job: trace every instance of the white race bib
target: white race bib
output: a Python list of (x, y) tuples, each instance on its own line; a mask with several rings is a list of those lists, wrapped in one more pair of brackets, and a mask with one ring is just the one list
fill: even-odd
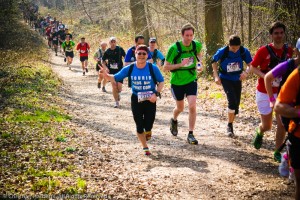
[(194, 57), (190, 57), (188, 58), (182, 58), (181, 61), (185, 60), (183, 59), (187, 59), (190, 61), (186, 62), (188, 63), (183, 66), (184, 67), (190, 67), (193, 63), (194, 65)]
[(279, 78), (275, 78), (272, 83), (272, 87), (279, 87), (280, 85), (280, 83), (282, 79), (281, 77), (277, 77)]
[(80, 53), (85, 53), (87, 51), (84, 50), (80, 50)]
[(145, 101), (149, 99), (153, 93), (153, 91), (147, 91), (143, 92), (139, 92), (137, 93), (138, 97), (138, 102), (140, 102)]
[(110, 64), (110, 68), (113, 69), (118, 69), (118, 63), (112, 63), (114, 64)]
[(240, 71), (239, 63), (238, 62), (234, 62), (232, 63), (228, 63), (227, 67), (227, 71), (228, 73), (231, 72), (235, 72)]

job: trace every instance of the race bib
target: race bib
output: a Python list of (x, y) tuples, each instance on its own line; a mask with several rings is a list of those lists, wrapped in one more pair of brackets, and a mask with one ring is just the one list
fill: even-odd
[(118, 69), (118, 63), (112, 63), (114, 64), (110, 64), (110, 68), (113, 69)]
[(138, 102), (140, 102), (145, 101), (149, 99), (153, 93), (153, 91), (147, 91), (143, 92), (139, 92), (137, 93), (138, 97)]
[(228, 73), (232, 72), (236, 72), (240, 71), (239, 63), (238, 62), (234, 62), (232, 63), (228, 63), (227, 67), (227, 71)]
[(279, 87), (280, 85), (280, 83), (282, 79), (281, 77), (277, 77), (279, 78), (275, 78), (272, 83), (272, 87)]
[(87, 51), (84, 50), (80, 50), (80, 53), (85, 53)]
[(57, 37), (54, 37), (53, 40), (57, 40)]
[(185, 60), (183, 59), (188, 59), (187, 65), (186, 63), (183, 67), (189, 67), (194, 64), (194, 57), (190, 57), (188, 58), (182, 58), (181, 61)]

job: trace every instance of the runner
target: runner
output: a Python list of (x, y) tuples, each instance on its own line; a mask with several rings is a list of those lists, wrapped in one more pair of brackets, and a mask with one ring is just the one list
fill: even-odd
[(67, 60), (67, 67), (68, 65), (70, 70), (71, 70), (71, 66), (70, 66), (72, 63), (74, 55), (73, 48), (75, 47), (75, 43), (71, 40), (70, 41), (70, 36), (66, 36), (66, 40), (63, 42), (62, 47), (63, 50), (66, 57), (65, 59)]
[[(286, 27), (283, 23), (279, 22), (274, 22), (269, 29), (269, 33), (272, 39), (272, 43), (262, 47), (258, 50), (251, 64), (251, 71), (259, 77), (258, 82), (256, 89), (256, 102), (261, 118), (261, 122), (255, 130), (255, 137), (253, 141), (253, 144), (256, 149), (260, 149), (263, 141), (263, 136), (265, 132), (271, 129), (272, 125), (272, 116), (273, 110), (270, 106), (269, 96), (268, 96), (263, 79), (266, 73), (276, 66), (279, 63), (287, 60), (287, 59), (292, 57), (293, 50), (284, 43)], [(279, 162), (281, 160), (277, 150), (283, 143), (285, 138), (285, 130), (281, 122), (280, 116), (276, 114), (277, 127), (276, 134), (276, 142), (274, 154), (274, 159)], [(274, 98), (276, 98), (278, 90), (279, 83), (276, 79), (276, 83), (273, 87)]]
[[(249, 50), (241, 46), (241, 41), (239, 37), (235, 35), (231, 35), (229, 39), (229, 46), (223, 47), (219, 49), (213, 57), (212, 65), (213, 71), (213, 76), (215, 77), (215, 81), (218, 85), (222, 85), (227, 97), (228, 105), (228, 116), (227, 135), (230, 137), (234, 137), (233, 124), (235, 117), (239, 112), (239, 108), (241, 96), (242, 86), (242, 81), (246, 79), (250, 70), (250, 63), (252, 60)], [(244, 72), (243, 61), (249, 66), (247, 68)], [(218, 70), (217, 66), (217, 62), (220, 61), (219, 68)]]
[[(136, 47), (139, 45), (145, 44), (144, 43), (144, 36), (140, 35), (139, 35), (135, 37), (135, 45), (130, 47), (127, 51), (126, 53), (125, 60), (125, 65), (128, 65), (136, 61), (135, 52)], [(151, 59), (151, 55), (149, 54), (148, 53), (148, 58), (147, 58), (148, 60)]]
[[(109, 40), (109, 44), (110, 46), (105, 52), (102, 58), (102, 65), (106, 71), (110, 74), (115, 74), (119, 72), (123, 67), (122, 57), (125, 57), (125, 52), (123, 48), (119, 46), (117, 46), (117, 41), (115, 37), (111, 37)], [(114, 108), (119, 108), (120, 104), (120, 93), (122, 89), (123, 80), (119, 80), (116, 85), (112, 84), (113, 93), (114, 101), (115, 99), (115, 104)]]
[[(159, 51), (156, 47), (156, 38), (150, 38), (149, 41), (149, 50), (153, 63), (154, 64), (160, 67), (164, 65), (165, 58), (161, 52), (162, 51)], [(159, 64), (157, 61), (158, 58), (161, 62)]]
[[(289, 59), (288, 61), (283, 62), (279, 64), (266, 74), (264, 78), (265, 87), (268, 94), (270, 103), (270, 107), (273, 108), (275, 104), (275, 100), (274, 94), (272, 88), (274, 81), (279, 80), (279, 85), (278, 94), (281, 89), (282, 85), (284, 84), (288, 77), (297, 66), (299, 65), (300, 61), (299, 51), (295, 48), (295, 53), (297, 57), (293, 59)], [(281, 123), (284, 125), (285, 133), (288, 129), (288, 125), (289, 119), (285, 118), (286, 117), (281, 117)], [(280, 152), (276, 149), (274, 153), (274, 158), (276, 155), (276, 160), (281, 161), (281, 156)], [(296, 45), (297, 47), (297, 43), (300, 47), (300, 38), (299, 38)]]
[[(129, 82), (130, 80), (132, 90), (131, 103), (131, 107), (134, 119), (136, 126), (137, 135), (142, 145), (144, 151), (147, 156), (151, 155), (149, 148), (146, 142), (151, 139), (153, 123), (154, 123), (156, 111), (156, 104), (157, 98), (162, 90), (164, 85), (164, 79), (158, 67), (157, 66), (146, 61), (147, 59), (148, 49), (146, 45), (140, 45), (136, 47), (135, 55), (138, 60), (131, 65), (124, 67), (121, 71), (114, 75), (109, 75), (106, 70), (103, 70), (106, 77), (114, 84), (119, 81), (121, 81), (126, 77), (130, 78)], [(157, 82), (158, 84), (156, 88)]]
[[(102, 65), (101, 61), (105, 51), (106, 51), (107, 47), (107, 43), (105, 42), (101, 42), (98, 51), (95, 52), (94, 56), (94, 60), (97, 61), (96, 66), (96, 70), (98, 73), (98, 80), (97, 85), (100, 90), (101, 86), (101, 82), (102, 84), (102, 90), (103, 92), (107, 92), (105, 88), (106, 82), (107, 82), (105, 78), (103, 77), (103, 73), (100, 73), (100, 68)], [(103, 84), (102, 82), (103, 80)]]
[[(279, 114), (285, 117), (290, 118), (288, 133), (289, 133), (288, 137), (291, 144), (289, 152), (290, 163), (294, 170), (295, 177), (296, 183), (296, 187), (295, 199), (298, 200), (300, 199), (300, 140), (300, 125), (299, 127), (300, 115), (300, 73), (299, 65), (300, 61), (300, 38), (299, 38), (296, 46), (297, 50), (297, 58), (293, 60), (295, 61), (295, 65), (298, 65), (298, 69), (294, 70), (288, 78), (286, 82), (283, 86), (280, 92), (275, 105), (275, 111)], [(276, 73), (276, 71), (273, 72)]]
[(52, 40), (52, 45), (54, 49), (56, 57), (57, 55), (59, 40), (59, 33), (55, 30), (54, 26), (52, 30), (53, 32), (50, 33), (50, 36)]
[(83, 37), (82, 36), (81, 41), (77, 46), (76, 49), (80, 54), (80, 59), (82, 66), (83, 74), (84, 76), (87, 71), (88, 73), (88, 55), (90, 48), (89, 44), (85, 42), (85, 37)]
[(194, 36), (194, 28), (191, 24), (187, 24), (182, 27), (181, 31), (182, 37), (182, 41), (177, 42), (171, 45), (166, 56), (166, 60), (164, 66), (164, 70), (171, 70), (171, 76), (170, 80), (171, 84), (171, 90), (174, 100), (175, 98), (176, 105), (173, 111), (173, 116), (170, 121), (170, 130), (173, 136), (177, 136), (178, 132), (178, 125), (177, 118), (184, 109), (184, 97), (186, 96), (188, 102), (189, 110), (189, 131), (187, 139), (188, 143), (197, 145), (198, 143), (194, 136), (193, 132), (195, 127), (196, 117), (197, 80), (197, 76), (196, 65), (197, 61), (200, 62), (199, 58), (202, 47), (201, 43), (193, 40)]

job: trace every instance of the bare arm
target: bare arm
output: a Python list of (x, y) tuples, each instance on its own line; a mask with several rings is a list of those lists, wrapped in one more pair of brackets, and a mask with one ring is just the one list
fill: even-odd
[(251, 64), (250, 67), (250, 71), (257, 75), (258, 76), (262, 78), (264, 78), (265, 74), (258, 69), (259, 68), (253, 67)]
[(266, 75), (265, 73), (264, 79), (265, 87), (270, 99), (270, 107), (273, 108), (275, 103), (275, 100), (273, 94), (274, 96), (272, 89), (272, 81), (273, 81), (275, 77), (273, 76), (272, 71), (269, 71)]
[(166, 61), (165, 62), (163, 67), (164, 71), (169, 71), (173, 70), (178, 69), (188, 63), (188, 59), (183, 59), (181, 63), (176, 64), (172, 64)]
[(295, 118), (299, 117), (298, 112), (299, 114), (300, 110), (299, 108), (295, 108), (288, 104), (277, 102), (279, 101), (276, 101), (274, 109), (276, 113), (277, 113), (285, 117), (290, 118)]
[(221, 85), (221, 81), (219, 76), (218, 73), (218, 69), (217, 62), (213, 62), (212, 64), (213, 72), (213, 76), (216, 84)]
[[(164, 86), (164, 82), (160, 82), (158, 85), (156, 90), (158, 90), (156, 91), (160, 93), (162, 90)], [(155, 103), (157, 101), (157, 97), (156, 94), (152, 94), (149, 100), (150, 102)]]

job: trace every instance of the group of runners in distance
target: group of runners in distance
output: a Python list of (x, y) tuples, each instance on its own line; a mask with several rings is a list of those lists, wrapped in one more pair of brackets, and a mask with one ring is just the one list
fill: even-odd
[[(296, 184), (296, 199), (300, 199), (300, 128), (299, 124), (300, 114), (300, 80), (298, 67), (300, 62), (300, 40), (299, 38), (294, 49), (285, 43), (286, 26), (281, 22), (274, 22), (270, 27), (269, 32), (272, 42), (261, 47), (252, 59), (250, 51), (242, 45), (240, 37), (236, 35), (231, 35), (228, 40), (228, 45), (219, 49), (212, 57), (213, 76), (216, 84), (222, 85), (228, 101), (227, 111), (228, 115), (228, 121), (225, 133), (230, 137), (235, 137), (234, 120), (239, 111), (242, 87), (242, 82), (252, 73), (258, 76), (256, 91), (256, 102), (261, 122), (255, 130), (253, 145), (256, 149), (260, 149), (263, 143), (264, 132), (271, 130), (273, 113), (274, 109), (277, 123), (274, 156), (274, 161), (281, 162), (282, 157), (281, 150), (289, 140), (288, 151), (289, 159)], [(178, 119), (185, 107), (185, 97), (188, 105), (188, 119), (187, 142), (196, 146), (198, 142), (194, 135), (197, 113), (196, 101), (198, 92), (197, 76), (202, 70), (201, 64), (202, 44), (194, 39), (194, 27), (188, 23), (182, 27), (181, 32), (182, 39), (172, 44), (169, 48), (165, 57), (156, 47), (156, 38), (150, 38), (146, 47), (144, 38), (141, 34), (135, 37), (135, 44), (126, 51), (118, 45), (116, 37), (110, 37), (108, 43), (102, 41), (98, 50), (94, 53), (93, 58), (96, 62), (96, 68), (98, 75), (97, 87), (106, 93), (106, 85), (109, 81), (112, 85), (112, 92), (115, 103), (114, 107), (119, 109), (122, 87), (124, 78), (128, 77), (128, 86), (132, 89), (131, 102), (131, 108), (136, 126), (136, 133), (146, 155), (151, 155), (147, 142), (151, 139), (152, 129), (156, 114), (156, 103), (164, 86), (164, 78), (160, 69), (170, 72), (171, 91), (175, 104), (169, 124), (171, 135), (178, 136)], [(40, 23), (39, 30), (41, 34), (47, 36), (49, 47), (54, 49), (56, 56), (59, 48), (65, 56), (65, 61), (70, 70), (74, 54), (74, 49), (79, 52), (83, 76), (88, 72), (88, 59), (90, 47), (83, 36), (77, 46), (72, 40), (72, 36), (64, 25), (48, 15)], [(243, 62), (247, 63), (245, 68)]]

